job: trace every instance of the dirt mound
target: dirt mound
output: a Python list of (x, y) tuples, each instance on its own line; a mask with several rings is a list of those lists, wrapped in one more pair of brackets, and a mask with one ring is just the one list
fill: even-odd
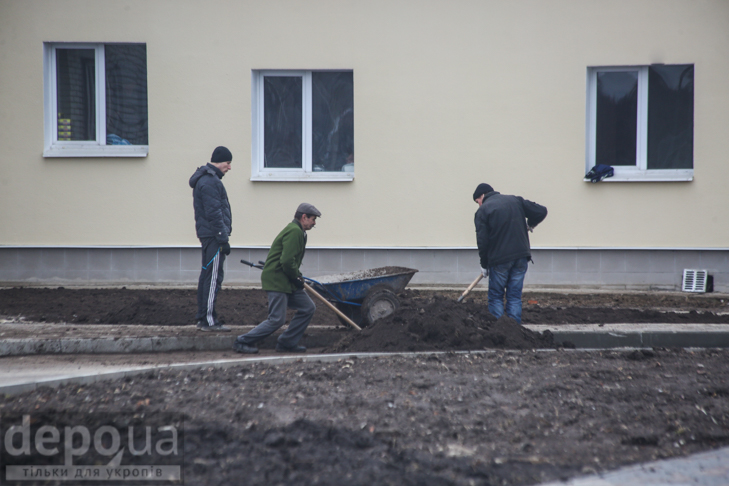
[(503, 316), (498, 320), (490, 314), (485, 306), (469, 302), (459, 303), (452, 299), (436, 295), (429, 299), (403, 299), (400, 310), (358, 333), (350, 334), (325, 352), (370, 352), (460, 350), (471, 350), (495, 348), (506, 349), (529, 349), (554, 347), (553, 335), (548, 331), (540, 334), (529, 330), (517, 324), (513, 319)]

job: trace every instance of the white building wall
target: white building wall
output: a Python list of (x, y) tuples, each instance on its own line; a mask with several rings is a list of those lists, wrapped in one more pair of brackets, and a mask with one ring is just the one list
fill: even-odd
[[(124, 2), (17, 0), (0, 1), (0, 246), (45, 248), (140, 246), (185, 248), (196, 245), (189, 178), (196, 167), (207, 162), (215, 145), (227, 145), (234, 155), (233, 169), (225, 178), (234, 216), (232, 245), (243, 248), (268, 246), (302, 200), (314, 203), (324, 215), (310, 237), (310, 245), (331, 248), (466, 248), (475, 246), (471, 195), (478, 182), (487, 182), (503, 193), (518, 194), (549, 207), (549, 216), (531, 238), (537, 248), (729, 249), (729, 196), (724, 187), (729, 177), (729, 91), (729, 3), (724, 0), (483, 1), (447, 0), (316, 1), (130, 0)], [(583, 183), (585, 159), (586, 75), (588, 66), (687, 63), (695, 64), (694, 178), (693, 182)], [(43, 158), (43, 42), (143, 42), (147, 45), (150, 150), (147, 158)], [(251, 182), (251, 71), (259, 69), (350, 69), (354, 71), (356, 171), (352, 183)]]

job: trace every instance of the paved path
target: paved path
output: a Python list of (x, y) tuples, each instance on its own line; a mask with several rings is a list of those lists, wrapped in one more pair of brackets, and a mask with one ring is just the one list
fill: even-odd
[(574, 479), (567, 482), (554, 482), (546, 483), (540, 486), (725, 486), (729, 485), (729, 448), (724, 448), (687, 457), (654, 462), (628, 467), (602, 475), (597, 475)]

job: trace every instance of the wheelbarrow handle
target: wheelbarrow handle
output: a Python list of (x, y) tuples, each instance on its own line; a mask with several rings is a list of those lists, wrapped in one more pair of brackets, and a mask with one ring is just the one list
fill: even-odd
[(246, 265), (260, 269), (263, 269), (263, 265), (259, 263), (260, 264), (255, 264), (251, 262), (241, 259), (241, 263), (245, 264)]
[[(307, 285), (306, 280), (312, 280), (302, 277), (305, 279), (304, 286), (310, 292), (319, 299), (356, 330), (361, 331), (361, 328), (327, 300), (316, 291), (308, 284)], [(257, 268), (262, 269), (265, 263), (266, 262), (259, 261), (259, 264), (255, 264), (251, 262), (241, 259), (241, 263)]]

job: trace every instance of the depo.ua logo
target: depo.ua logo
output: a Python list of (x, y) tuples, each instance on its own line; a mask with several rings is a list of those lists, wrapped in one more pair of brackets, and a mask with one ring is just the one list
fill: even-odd
[(1, 458), (3, 484), (21, 484), (25, 481), (43, 482), (76, 481), (124, 481), (165, 482), (182, 485), (183, 445), (183, 427), (182, 416), (167, 414), (141, 416), (132, 414), (92, 414), (44, 412), (32, 414), (3, 414), (0, 423), (3, 437)]

